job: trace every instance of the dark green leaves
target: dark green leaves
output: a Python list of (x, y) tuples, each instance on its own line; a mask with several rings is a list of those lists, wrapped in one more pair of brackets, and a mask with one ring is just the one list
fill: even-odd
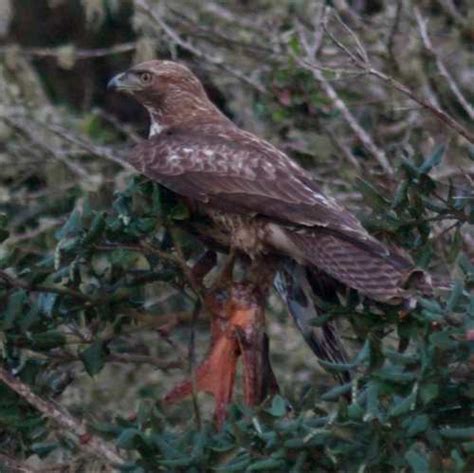
[(0, 243), (7, 239), (9, 235), (9, 231), (7, 229), (7, 216), (4, 214), (0, 214)]
[(445, 152), (446, 146), (443, 144), (439, 144), (441, 145), (436, 146), (431, 155), (427, 157), (423, 163), (419, 166), (418, 170), (420, 174), (426, 174), (430, 172), (432, 168), (440, 164)]
[(78, 231), (82, 229), (81, 214), (79, 210), (75, 209), (70, 215), (68, 219), (61, 229), (57, 231), (55, 236), (59, 240), (69, 236), (74, 235), (78, 233)]
[[(303, 382), (296, 376), (261, 407), (232, 406), (222, 432), (216, 432), (209, 422), (212, 414), (204, 413), (202, 430), (195, 427), (189, 403), (170, 409), (161, 407), (159, 399), (172, 384), (170, 371), (156, 376), (156, 366), (177, 355), (166, 343), (157, 342), (156, 329), (161, 326), (160, 316), (188, 311), (190, 294), (178, 265), (169, 261), (177, 254), (176, 243), (190, 264), (198, 259), (202, 247), (184, 229), (191, 223), (188, 209), (167, 190), (141, 176), (131, 178), (123, 191), (117, 192), (107, 205), (93, 204), (86, 198), (70, 213), (57, 233), (57, 249), (54, 243), (38, 256), (30, 254), (10, 272), (25, 280), (23, 286), (3, 288), (0, 295), (6, 303), (1, 316), (4, 360), (41, 395), (58, 397), (69, 381), (69, 372), (62, 368), (73, 366), (74, 372), (84, 369), (98, 383), (116, 369), (101, 372), (110, 359), (125, 361), (137, 387), (135, 396), (143, 398), (124, 412), (107, 413), (110, 420), (95, 432), (107, 438), (132, 459), (122, 470), (137, 473), (164, 471), (278, 472), (333, 471), (399, 471), (428, 472), (440, 457), (460, 473), (467, 468), (467, 452), (474, 450), (468, 411), (472, 405), (474, 391), (462, 376), (474, 348), (465, 336), (474, 325), (474, 296), (470, 296), (474, 268), (468, 257), (458, 254), (464, 245), (460, 225), (439, 259), (440, 244), (432, 238), (434, 226), (446, 219), (467, 217), (464, 201), (452, 186), (446, 192), (427, 174), (442, 160), (443, 148), (439, 147), (427, 158), (409, 157), (397, 182), (379, 184), (374, 178), (359, 182), (369, 227), (388, 243), (407, 249), (417, 263), (428, 269), (435, 263), (444, 269), (447, 260), (457, 278), (452, 288), (440, 297), (416, 296), (418, 304), (412, 311), (370, 302), (352, 292), (342, 301), (319, 301), (324, 313), (311, 323), (321, 329), (328, 322), (343, 322), (342, 340), (348, 343), (349, 361), (342, 363), (320, 362), (329, 373), (351, 372), (353, 380), (340, 386), (324, 379), (323, 385), (307, 376), (311, 394), (299, 395)], [(7, 399), (0, 397), (0, 423), (20, 438), (16, 445), (28, 445), (28, 452), (47, 457), (53, 450), (66, 448), (43, 434), (41, 417), (24, 415), (25, 406)], [(179, 345), (185, 337), (178, 326), (160, 335)], [(278, 80), (281, 93), (285, 94), (295, 74), (284, 70)], [(291, 115), (287, 107), (278, 106), (272, 111), (279, 122), (285, 123)], [(320, 93), (310, 89), (308, 101), (325, 104)], [(302, 94), (287, 95), (291, 108), (302, 102)], [(208, 327), (195, 327), (200, 341)], [(280, 368), (285, 368), (291, 352), (285, 353)], [(47, 287), (30, 291), (30, 284)], [(0, 231), (5, 222), (0, 217)], [(103, 412), (92, 413), (99, 418)]]
[(27, 301), (28, 297), (27, 292), (23, 288), (12, 293), (8, 300), (8, 303), (6, 309), (3, 313), (2, 320), (2, 325), (4, 330), (10, 329), (18, 318), (22, 315), (24, 307)]
[(81, 243), (84, 245), (89, 245), (93, 243), (100, 238), (106, 226), (106, 212), (98, 212), (94, 217), (89, 228), (86, 233), (83, 237)]
[(428, 473), (430, 472), (428, 459), (427, 459), (426, 455), (416, 448), (412, 448), (404, 456), (411, 469), (413, 473)]
[(87, 372), (90, 376), (94, 376), (95, 374), (99, 373), (104, 366), (106, 357), (108, 354), (108, 350), (104, 342), (100, 340), (93, 342), (90, 346), (80, 353), (80, 358), (82, 361)]
[(287, 411), (287, 401), (279, 395), (275, 395), (272, 400), (271, 408), (268, 411), (270, 414), (276, 417), (281, 417), (285, 415)]

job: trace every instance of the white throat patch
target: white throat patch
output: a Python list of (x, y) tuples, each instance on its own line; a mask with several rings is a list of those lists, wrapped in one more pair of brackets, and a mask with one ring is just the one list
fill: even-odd
[(149, 132), (149, 138), (150, 138), (161, 133), (163, 129), (163, 127), (157, 122), (153, 120), (151, 120), (151, 124)]

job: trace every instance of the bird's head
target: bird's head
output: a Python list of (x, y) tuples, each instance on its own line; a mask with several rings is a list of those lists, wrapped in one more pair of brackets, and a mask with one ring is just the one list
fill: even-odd
[(115, 76), (108, 83), (108, 89), (130, 94), (150, 112), (152, 128), (161, 129), (166, 126), (179, 125), (190, 122), (195, 119), (207, 116), (221, 119), (225, 118), (210, 101), (199, 79), (184, 65), (169, 60), (151, 60), (134, 66), (126, 71)]
[(195, 75), (185, 66), (172, 61), (160, 60), (151, 60), (136, 65), (126, 71), (115, 76), (108, 83), (108, 89), (124, 92), (132, 95), (140, 102), (144, 104), (148, 100), (161, 100), (169, 94), (178, 92), (200, 95), (204, 92), (202, 85)]

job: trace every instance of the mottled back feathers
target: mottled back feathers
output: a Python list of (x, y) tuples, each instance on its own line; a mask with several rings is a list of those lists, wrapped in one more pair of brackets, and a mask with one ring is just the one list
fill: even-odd
[[(210, 215), (229, 216), (228, 228), (240, 237), (228, 240), (233, 244), (238, 240), (240, 249), (254, 256), (251, 245), (258, 247), (258, 252), (284, 254), (303, 264), (316, 267), (345, 284), (374, 299), (389, 302), (396, 302), (405, 296), (403, 285), (413, 267), (409, 258), (399, 255), (368, 234), (357, 219), (333, 199), (325, 195), (309, 174), (286, 155), (264, 140), (237, 127), (211, 103), (198, 79), (184, 66), (168, 61), (151, 61), (136, 66), (120, 76), (119, 85), (138, 99), (150, 112), (152, 136), (135, 147), (128, 161), (140, 172), (208, 211)], [(248, 235), (253, 237), (245, 244), (245, 225), (249, 226)], [(250, 231), (250, 226), (256, 222), (259, 231)]]

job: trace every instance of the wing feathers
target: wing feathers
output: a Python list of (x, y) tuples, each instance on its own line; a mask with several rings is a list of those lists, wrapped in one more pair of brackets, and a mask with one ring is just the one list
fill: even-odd
[[(292, 224), (329, 227), (342, 232), (353, 233), (363, 239), (370, 238), (356, 218), (330, 198), (325, 196), (306, 172), (270, 144), (236, 128), (214, 125), (201, 127), (197, 130), (189, 129), (172, 129), (136, 146), (129, 160), (140, 172), (187, 197), (205, 202), (213, 202), (227, 210), (231, 205), (235, 214), (248, 211)], [(249, 210), (248, 196), (253, 202)]]
[(193, 128), (169, 129), (137, 146), (129, 160), (140, 172), (164, 185), (179, 194), (215, 209), (234, 214), (257, 215), (281, 227), (289, 238), (292, 248), (297, 248), (300, 254), (291, 256), (301, 258), (301, 253), (307, 262), (315, 265), (350, 287), (378, 300), (387, 301), (402, 297), (404, 293), (400, 286), (412, 266), (411, 261), (390, 251), (381, 243), (369, 235), (356, 218), (332, 199), (324, 195), (319, 187), (306, 172), (284, 154), (268, 143), (233, 126), (213, 124)]
[[(281, 263), (274, 282), (275, 287), (287, 306), (289, 312), (310, 348), (319, 359), (335, 363), (347, 363), (348, 359), (346, 351), (338, 333), (337, 326), (334, 322), (327, 322), (318, 327), (311, 323), (325, 314), (317, 306), (314, 299), (313, 289), (308, 280), (305, 268), (292, 261), (284, 259)], [(351, 377), (349, 372), (335, 373), (341, 383), (349, 382)]]
[(363, 294), (381, 302), (397, 303), (408, 294), (402, 287), (406, 277), (412, 267), (411, 263), (396, 255), (391, 254), (384, 256), (370, 250), (367, 246), (361, 245), (356, 241), (349, 241), (324, 232), (315, 232), (311, 235), (304, 235), (288, 232), (286, 236), (298, 247), (304, 249), (304, 256), (306, 261), (316, 266), (331, 276)]

